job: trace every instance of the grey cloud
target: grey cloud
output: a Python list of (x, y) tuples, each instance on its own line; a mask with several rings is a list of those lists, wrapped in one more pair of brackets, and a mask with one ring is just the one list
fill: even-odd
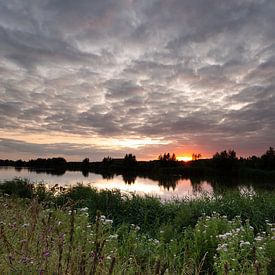
[[(47, 144), (23, 142), (23, 141), (12, 139), (0, 139), (0, 154), (7, 153), (22, 152), (30, 156), (40, 156), (48, 157), (60, 155), (67, 157), (77, 157), (79, 161), (82, 157), (87, 156), (92, 158), (90, 159), (103, 159), (104, 156), (110, 154), (110, 150), (103, 148), (98, 148), (95, 146), (85, 146), (82, 144), (60, 143)], [(118, 153), (114, 151), (115, 155)]]
[[(1, 131), (17, 129), (23, 132), (55, 132), (88, 136), (125, 138), (134, 136), (141, 137), (162, 138), (170, 142), (169, 148), (196, 145), (204, 146), (205, 150), (214, 150), (223, 145), (237, 144), (238, 148), (259, 148), (269, 143), (274, 146), (274, 115), (275, 30), (275, 5), (273, 0), (217, 1), (204, 0), (188, 1), (173, 0), (135, 1), (126, 0), (66, 1), (48, 0), (0, 1), (0, 113), (1, 117), (0, 126)], [(24, 143), (18, 143), (17, 148), (24, 148)], [(2, 147), (10, 148), (7, 142)], [(64, 151), (64, 146), (55, 148)], [(146, 154), (146, 150), (142, 148), (141, 153)], [(76, 151), (81, 152), (80, 144)]]
[(115, 80), (110, 80), (104, 85), (107, 89), (106, 98), (117, 99), (125, 99), (138, 96), (143, 96), (144, 94), (144, 88), (130, 81), (124, 80), (117, 80), (113, 79)]

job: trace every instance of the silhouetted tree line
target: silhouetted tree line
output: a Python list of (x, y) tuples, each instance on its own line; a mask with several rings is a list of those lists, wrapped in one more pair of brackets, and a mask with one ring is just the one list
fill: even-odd
[[(26, 161), (19, 160), (15, 161), (7, 160), (0, 160), (0, 166), (13, 166), (18, 168), (23, 167), (28, 167), (33, 169), (37, 169), (70, 170), (82, 171), (84, 176), (88, 176), (89, 172), (96, 172), (108, 175), (112, 175), (112, 173), (123, 174), (133, 171), (136, 173), (143, 175), (150, 174), (176, 174), (188, 176), (203, 175), (213, 175), (216, 173), (227, 175), (238, 175), (249, 172), (251, 175), (262, 174), (263, 172), (275, 176), (275, 150), (271, 147), (260, 157), (254, 156), (246, 158), (238, 158), (236, 152), (233, 150), (225, 150), (217, 153), (210, 159), (200, 159), (201, 155), (199, 154), (194, 154), (192, 161), (187, 162), (177, 161), (175, 154), (165, 153), (160, 155), (157, 160), (147, 161), (137, 161), (136, 156), (132, 154), (126, 154), (124, 158), (116, 158), (106, 157), (100, 162), (90, 162), (89, 158), (85, 158), (82, 162), (68, 162), (62, 157), (44, 159), (40, 158), (34, 160)], [(128, 180), (128, 182), (132, 182), (132, 180)]]
[(253, 156), (246, 159), (241, 158), (240, 160), (242, 164), (250, 168), (257, 169), (267, 170), (272, 171), (270, 170), (275, 170), (275, 151), (273, 147), (270, 147), (261, 157)]
[(230, 150), (227, 152), (226, 150), (219, 153), (217, 152), (213, 157), (213, 166), (218, 170), (226, 174), (237, 174), (238, 172), (238, 159), (234, 150)]
[(158, 159), (160, 163), (161, 166), (166, 167), (174, 167), (178, 165), (180, 163), (176, 160), (176, 156), (173, 152), (172, 154), (168, 153), (164, 153), (163, 155), (159, 155)]
[(55, 158), (46, 158), (48, 159), (39, 158), (34, 160), (32, 159), (28, 161), (16, 160), (18, 161), (4, 160), (0, 160), (0, 165), (3, 166), (7, 166), (24, 167), (43, 168), (58, 168), (56, 169), (66, 168), (67, 162), (63, 157), (57, 157)]

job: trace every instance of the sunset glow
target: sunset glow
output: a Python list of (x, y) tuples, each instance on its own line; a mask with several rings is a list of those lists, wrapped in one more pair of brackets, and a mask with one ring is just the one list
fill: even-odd
[(192, 157), (188, 156), (179, 156), (178, 155), (177, 160), (181, 161), (185, 161), (185, 162), (193, 160), (192, 159)]

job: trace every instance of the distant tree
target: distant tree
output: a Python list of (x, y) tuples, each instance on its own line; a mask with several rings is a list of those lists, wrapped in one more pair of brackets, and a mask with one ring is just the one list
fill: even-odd
[(171, 161), (176, 161), (176, 155), (173, 153), (171, 157)]
[(266, 153), (261, 156), (261, 165), (263, 169), (271, 170), (275, 170), (275, 151), (273, 147), (270, 147), (266, 152)]
[(258, 157), (254, 155), (250, 157), (249, 157), (242, 162), (242, 166), (243, 165), (250, 168), (255, 169), (261, 169), (261, 158)]
[(86, 159), (83, 159), (82, 163), (85, 164), (89, 164), (89, 158), (84, 158)]
[(194, 161), (200, 159), (202, 155), (199, 153), (197, 154), (193, 153), (192, 156), (192, 160)]
[(104, 157), (102, 161), (104, 163), (108, 163), (112, 162), (112, 158), (108, 156), (109, 157)]
[(172, 156), (170, 153), (164, 153), (163, 155), (159, 155), (158, 159), (160, 162), (162, 166), (175, 166), (177, 163), (176, 156), (173, 152)]
[(132, 167), (136, 165), (137, 163), (136, 156), (132, 154), (126, 154), (123, 161), (124, 166), (128, 167)]
[(109, 157), (104, 157), (102, 161), (103, 166), (106, 168), (110, 166), (113, 162), (113, 159), (112, 158), (108, 156)]
[(238, 159), (236, 156), (236, 152), (233, 150), (231, 150), (227, 151), (225, 150), (219, 153), (217, 152), (213, 157), (213, 163), (216, 169), (225, 174), (233, 174), (237, 172), (238, 166)]
[[(84, 160), (83, 158), (82, 165), (82, 169), (87, 170), (89, 167), (89, 162), (90, 164), (89, 159), (90, 158), (85, 158)], [(87, 173), (86, 171), (84, 177), (86, 175), (87, 177)]]

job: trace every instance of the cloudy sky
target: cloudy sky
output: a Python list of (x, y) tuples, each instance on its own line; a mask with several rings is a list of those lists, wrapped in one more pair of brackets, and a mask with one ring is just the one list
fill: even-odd
[(244, 156), (264, 153), (269, 146), (275, 145), (275, 0), (84, 0), (0, 0), (0, 158), (25, 159), (39, 157), (63, 156), (68, 159), (80, 160), (87, 156), (92, 160), (100, 160), (105, 156), (119, 157), (130, 151), (140, 159), (152, 159), (165, 152), (174, 152), (178, 155), (189, 155), (200, 152), (204, 157), (211, 156), (218, 151), (231, 148)]

